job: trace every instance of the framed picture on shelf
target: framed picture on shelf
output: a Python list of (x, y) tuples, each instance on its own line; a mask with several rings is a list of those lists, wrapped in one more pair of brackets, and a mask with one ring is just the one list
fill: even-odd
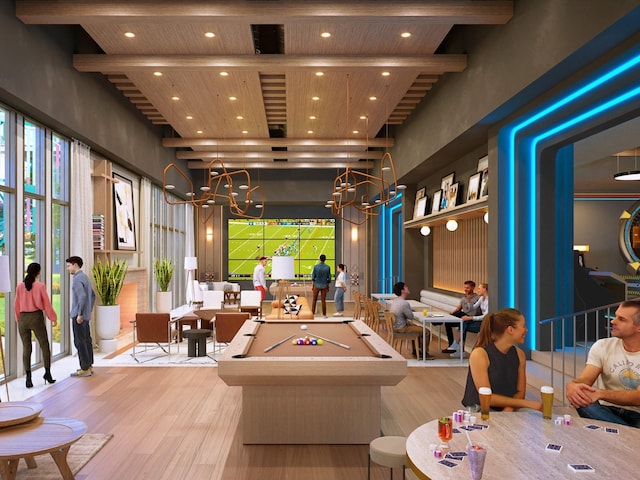
[(486, 168), (482, 173), (479, 192), (479, 198), (483, 198), (488, 196), (488, 176), (489, 172)]
[(485, 155), (485, 156), (479, 159), (478, 161), (477, 172), (482, 172), (487, 169), (488, 169), (488, 155)]
[(440, 209), (441, 202), (442, 190), (439, 190), (434, 193), (431, 211), (431, 213), (437, 213)]
[(459, 183), (454, 183), (449, 187), (448, 194), (447, 208), (455, 207), (457, 204), (457, 200), (459, 187)]
[(134, 213), (133, 192), (132, 183), (129, 179), (114, 173), (113, 191), (115, 224), (116, 248), (120, 250), (136, 250), (136, 230)]
[(440, 211), (450, 207), (449, 202), (448, 204), (449, 197), (448, 193), (450, 188), (454, 181), (454, 173), (452, 173), (442, 178), (441, 183), (441, 188), (442, 196), (440, 204)]
[(470, 176), (467, 195), (467, 202), (474, 201), (478, 199), (480, 190), (480, 185), (482, 174), (481, 172), (474, 174)]
[(426, 201), (427, 200), (426, 193), (426, 186), (416, 192), (416, 197), (414, 207), (413, 219), (421, 217), (425, 215)]

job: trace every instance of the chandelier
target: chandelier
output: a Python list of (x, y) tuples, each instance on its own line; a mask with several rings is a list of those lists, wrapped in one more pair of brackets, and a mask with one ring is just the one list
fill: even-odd
[[(172, 205), (185, 204), (191, 204), (198, 210), (202, 223), (206, 223), (213, 214), (213, 205), (228, 206), (230, 214), (240, 218), (259, 219), (263, 217), (264, 208), (264, 194), (261, 185), (252, 186), (249, 172), (245, 169), (228, 171), (221, 159), (214, 159), (208, 164), (207, 180), (197, 194), (191, 180), (176, 164), (172, 163), (166, 166), (163, 173), (163, 188), (164, 198), (167, 203)], [(167, 174), (170, 170), (174, 170), (185, 179), (189, 186), (189, 190), (186, 194), (189, 198), (185, 200), (178, 200), (170, 199), (167, 193), (176, 187), (167, 183)], [(259, 214), (253, 214), (247, 213), (253, 205)]]

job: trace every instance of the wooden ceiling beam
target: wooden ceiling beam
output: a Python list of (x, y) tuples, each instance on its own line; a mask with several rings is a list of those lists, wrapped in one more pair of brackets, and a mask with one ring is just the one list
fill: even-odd
[(282, 23), (289, 21), (310, 23), (338, 21), (344, 23), (355, 23), (376, 21), (382, 18), (388, 23), (433, 23), (472, 24), (505, 24), (513, 17), (513, 0), (407, 0), (390, 3), (372, 0), (328, 1), (302, 2), (291, 0), (271, 1), (213, 2), (198, 0), (183, 0), (179, 2), (151, 2), (147, 0), (105, 0), (98, 2), (71, 0), (16, 0), (15, 5), (16, 16), (26, 24), (51, 24), (130, 23), (154, 21), (177, 22), (203, 22), (219, 19), (226, 22), (259, 23)]
[(221, 147), (232, 146), (247, 147), (251, 146), (274, 147), (340, 147), (344, 148), (355, 147), (377, 147), (382, 148), (394, 146), (394, 138), (346, 139), (342, 138), (332, 139), (297, 139), (285, 138), (255, 139), (201, 138), (165, 138), (161, 141), (164, 147), (184, 148), (195, 147)]
[(349, 55), (326, 55), (322, 56), (304, 55), (141, 55), (74, 54), (73, 59), (73, 66), (80, 72), (94, 72), (106, 74), (141, 71), (162, 70), (194, 71), (218, 68), (266, 72), (298, 71), (302, 68), (328, 68), (349, 71), (362, 68), (399, 68), (417, 69), (425, 73), (439, 74), (464, 71), (467, 65), (467, 55), (415, 55), (393, 56)]

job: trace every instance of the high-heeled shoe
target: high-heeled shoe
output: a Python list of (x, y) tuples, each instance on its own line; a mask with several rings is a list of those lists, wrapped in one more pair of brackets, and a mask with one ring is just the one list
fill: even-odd
[(48, 370), (46, 370), (44, 375), (43, 378), (45, 380), (45, 384), (47, 383), (52, 384), (56, 382), (56, 380), (52, 378), (51, 372)]
[(28, 371), (26, 373), (26, 388), (32, 388), (33, 386), (31, 373), (32, 372)]

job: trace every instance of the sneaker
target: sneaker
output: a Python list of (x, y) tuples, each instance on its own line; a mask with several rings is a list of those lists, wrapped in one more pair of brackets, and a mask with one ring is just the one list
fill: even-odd
[(342, 317), (343, 315), (343, 313), (341, 312), (337, 312), (332, 315), (335, 317)]
[(452, 347), (448, 347), (444, 349), (442, 349), (442, 353), (453, 353), (458, 351), (455, 349), (450, 348)]
[(89, 369), (85, 370), (79, 369), (75, 372), (71, 373), (70, 377), (88, 377), (92, 375), (92, 372), (90, 367)]
[(461, 348), (459, 343), (454, 341), (454, 343), (449, 346), (448, 349), (456, 351), (459, 351), (460, 349)]

